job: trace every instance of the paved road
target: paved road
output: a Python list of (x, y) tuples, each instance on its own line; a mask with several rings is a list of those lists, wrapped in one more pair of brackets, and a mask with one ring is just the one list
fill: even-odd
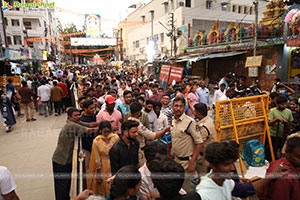
[(51, 159), (57, 143), (57, 140), (60, 129), (64, 126), (66, 119), (66, 114), (63, 115), (58, 117), (52, 116), (46, 118), (41, 116), (36, 116), (37, 121), (33, 122), (26, 122), (24, 117), (17, 119), (17, 125), (15, 125), (12, 132), (6, 134), (4, 126), (0, 125), (0, 165), (8, 168), (13, 175), (17, 187), (16, 191), (21, 200), (54, 200), (54, 190), (52, 174), (52, 168)]

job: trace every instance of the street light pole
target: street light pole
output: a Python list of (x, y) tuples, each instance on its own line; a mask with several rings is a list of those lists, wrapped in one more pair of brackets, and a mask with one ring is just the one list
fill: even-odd
[(256, 0), (254, 4), (255, 4), (255, 20), (254, 35), (254, 44), (253, 55), (256, 56), (257, 44), (257, 39), (258, 23), (258, 0)]

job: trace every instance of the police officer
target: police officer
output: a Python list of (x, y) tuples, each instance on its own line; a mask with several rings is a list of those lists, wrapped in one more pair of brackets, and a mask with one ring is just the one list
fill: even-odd
[(194, 105), (194, 110), (195, 108), (194, 114), (196, 118), (197, 120), (198, 118), (197, 124), (201, 132), (202, 137), (203, 141), (203, 147), (200, 153), (198, 160), (197, 166), (197, 170), (199, 174), (206, 174), (208, 171), (209, 164), (204, 158), (204, 153), (206, 149), (207, 145), (215, 141), (216, 139), (216, 132), (213, 120), (208, 116), (207, 115), (208, 110), (206, 104), (202, 103), (197, 103), (199, 104)]
[(196, 121), (192, 118), (184, 114), (186, 102), (183, 97), (176, 97), (173, 102), (173, 108), (174, 114), (171, 131), (172, 137), (172, 154), (174, 157), (175, 161), (181, 164), (185, 170), (185, 180), (183, 185), (183, 189), (187, 192), (192, 191), (195, 187), (192, 182), (192, 178), (196, 176), (196, 161), (199, 154), (201, 150), (203, 141), (202, 142), (202, 137), (200, 132), (196, 130)]
[(138, 130), (138, 134), (137, 139), (139, 142), (140, 147), (139, 152), (139, 166), (141, 167), (145, 162), (146, 161), (145, 158), (143, 151), (141, 150), (145, 145), (146, 142), (145, 139), (150, 140), (154, 140), (161, 137), (167, 132), (170, 130), (170, 126), (169, 126), (165, 129), (161, 131), (155, 132), (153, 132), (148, 129), (143, 125), (139, 119), (139, 118), (142, 114), (142, 110), (143, 108), (141, 104), (137, 102), (133, 102), (130, 106), (131, 117), (127, 120), (133, 120), (138, 122), (139, 123)]

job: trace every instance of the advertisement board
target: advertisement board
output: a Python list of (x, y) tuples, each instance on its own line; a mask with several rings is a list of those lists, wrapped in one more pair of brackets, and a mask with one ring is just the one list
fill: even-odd
[(170, 72), (171, 66), (166, 65), (162, 65), (160, 72), (159, 80), (164, 82), (168, 82), (169, 72)]
[(116, 38), (71, 38), (71, 46), (116, 46)]
[(89, 38), (96, 38), (101, 37), (101, 18), (99, 14), (87, 14), (85, 15), (86, 33), (86, 37)]
[(172, 83), (173, 79), (174, 80), (177, 82), (181, 80), (183, 71), (183, 68), (177, 67), (172, 67), (171, 69), (169, 78), (168, 83)]

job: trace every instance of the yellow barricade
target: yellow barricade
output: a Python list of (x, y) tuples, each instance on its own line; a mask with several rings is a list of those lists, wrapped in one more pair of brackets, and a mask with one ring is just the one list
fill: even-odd
[[(257, 139), (261, 141), (264, 146), (266, 137), (268, 138), (272, 160), (274, 160), (274, 156), (273, 149), (270, 136), (268, 122), (268, 113), (269, 95), (261, 95), (259, 96), (247, 97), (221, 101), (216, 102), (215, 128), (217, 132), (217, 136), (216, 140), (219, 142), (230, 141), (235, 141), (240, 144), (240, 155), (242, 151), (245, 144), (248, 141), (252, 139)], [(241, 157), (239, 159), (242, 174), (244, 177), (243, 163)]]

